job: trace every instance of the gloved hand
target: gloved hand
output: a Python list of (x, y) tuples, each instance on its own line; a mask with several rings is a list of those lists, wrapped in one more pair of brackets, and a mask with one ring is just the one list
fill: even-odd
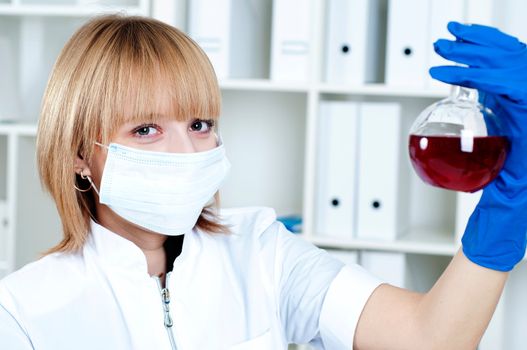
[(463, 252), (474, 263), (496, 270), (509, 271), (523, 258), (526, 249), (527, 235), (527, 47), (517, 39), (502, 32), (495, 28), (478, 25), (465, 25), (455, 22), (450, 22), (447, 29), (456, 37), (456, 41), (441, 39), (434, 43), (435, 51), (446, 59), (467, 65), (469, 67), (451, 66), (431, 67), (430, 72), (432, 77), (447, 83), (478, 89), (481, 103), (494, 111), (498, 118), (504, 135), (508, 137), (510, 144), (510, 150), (503, 169), (495, 180), (485, 187), (480, 201), (470, 218), (462, 238)]

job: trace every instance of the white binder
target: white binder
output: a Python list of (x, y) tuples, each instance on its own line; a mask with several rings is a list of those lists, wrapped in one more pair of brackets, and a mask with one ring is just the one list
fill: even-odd
[(359, 110), (360, 117), (359, 140), (358, 173), (357, 236), (364, 239), (392, 240), (398, 237), (405, 228), (407, 217), (403, 214), (407, 209), (407, 205), (402, 203), (405, 196), (399, 196), (398, 189), (404, 187), (401, 183), (402, 179), (399, 169), (402, 169), (401, 142), (400, 133), (400, 105), (396, 103), (362, 103)]
[[(0, 68), (0, 93), (3, 93), (2, 103), (0, 103), (0, 122), (4, 120), (13, 120), (19, 117), (21, 114), (20, 102), (24, 100), (18, 96), (18, 69), (14, 69), (14, 67), (21, 67), (17, 61), (14, 46), (15, 42), (10, 42), (8, 37), (4, 37), (0, 36), (0, 62), (2, 62), (2, 68)], [(31, 93), (34, 94), (34, 86), (33, 88)], [(31, 57), (27, 57), (28, 60)]]
[(221, 79), (229, 77), (230, 41), (230, 26), (231, 4), (231, 0), (194, 0), (188, 2), (189, 10), (189, 34), (202, 48), (208, 56), (213, 66), (218, 78)]
[(379, 81), (381, 68), (379, 67), (381, 51), (379, 36), (380, 32), (380, 0), (330, 0), (328, 6), (326, 36), (326, 45), (325, 79), (327, 83), (348, 84), (361, 84)]
[(481, 198), (482, 190), (472, 193), (456, 192), (456, 207), (455, 228), (456, 242), (460, 244), (461, 242), (461, 238), (465, 230), (468, 220), (475, 208)]
[(406, 257), (404, 253), (381, 252), (373, 251), (361, 251), (359, 260), (361, 265), (369, 272), (390, 284), (398, 287), (405, 288), (407, 276), (406, 269)]
[(312, 0), (275, 0), (273, 4), (271, 52), (271, 73), (270, 75), (272, 80), (283, 81), (306, 82), (309, 78), (311, 43), (311, 30), (313, 26), (312, 19)]
[(270, 1), (236, 0), (231, 0), (231, 18), (230, 55), (229, 78), (234, 79), (269, 79), (269, 42), (270, 30), (269, 25), (272, 9)]
[(428, 49), (426, 45), (428, 38), (427, 30), (429, 19), (429, 1), (423, 0), (389, 0), (388, 17), (388, 28), (386, 61), (386, 85), (415, 87), (419, 88), (424, 87), (428, 73), (428, 68), (427, 55)]
[[(6, 226), (7, 220), (7, 202), (4, 200), (0, 200), (0, 262), (5, 262), (7, 258), (7, 230)], [(0, 273), (1, 275), (1, 271), (0, 269)]]
[(509, 288), (510, 282), (508, 282), (497, 305), (493, 315), (485, 332), (477, 348), (479, 350), (511, 349), (510, 345), (506, 343), (510, 340), (510, 327), (507, 327), (507, 323), (511, 324), (511, 321), (507, 322), (507, 318), (511, 315), (506, 311), (517, 313), (518, 311), (513, 308), (507, 308), (507, 304), (512, 305), (510, 303), (512, 298), (509, 296), (510, 290), (514, 290), (510, 286)]
[(317, 192), (316, 199), (317, 203), (316, 224), (316, 234), (323, 236), (339, 237), (351, 239), (354, 231), (355, 213), (356, 171), (358, 116), (358, 104), (353, 102), (323, 101), (320, 104), (319, 127), (319, 146), (317, 164)]
[[(428, 61), (428, 67), (443, 65), (453, 65), (454, 63), (443, 58), (434, 52), (433, 43), (440, 38), (453, 39), (455, 38), (448, 32), (447, 25), (449, 21), (453, 21), (464, 22), (465, 2), (458, 0), (430, 0), (430, 11), (429, 36), (426, 44), (426, 48), (429, 56)], [(430, 77), (427, 69), (426, 74), (427, 87), (436, 90), (442, 90), (447, 94), (451, 85), (443, 83)]]
[(465, 21), (468, 23), (480, 24), (485, 25), (494, 25), (493, 6), (493, 0), (466, 0), (466, 16)]
[(178, 20), (178, 2), (171, 0), (153, 0), (151, 4), (152, 11), (151, 12), (151, 16), (156, 19), (162, 21), (176, 27)]

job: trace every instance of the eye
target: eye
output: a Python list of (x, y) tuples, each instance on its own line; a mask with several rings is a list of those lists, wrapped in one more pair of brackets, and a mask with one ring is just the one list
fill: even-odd
[(132, 130), (132, 134), (137, 137), (141, 138), (150, 137), (154, 136), (160, 133), (160, 129), (157, 125), (153, 124), (144, 124)]
[(205, 120), (195, 119), (190, 126), (190, 130), (195, 132), (202, 133), (207, 133), (211, 131), (214, 125), (214, 120)]

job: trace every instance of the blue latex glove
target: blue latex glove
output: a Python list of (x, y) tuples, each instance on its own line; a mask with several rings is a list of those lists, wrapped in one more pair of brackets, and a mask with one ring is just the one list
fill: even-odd
[(435, 51), (446, 59), (467, 65), (469, 67), (449, 66), (434, 67), (429, 70), (432, 77), (447, 83), (478, 89), (480, 93), (480, 102), (493, 110), (498, 117), (504, 135), (508, 137), (511, 147), (503, 169), (495, 180), (485, 187), (481, 199), (469, 220), (462, 239), (464, 254), (476, 264), (500, 271), (509, 271), (523, 258), (526, 249), (527, 235), (527, 49), (525, 44), (495, 28), (478, 25), (465, 25), (455, 22), (450, 22), (447, 29), (456, 37), (457, 41), (439, 40), (434, 44)]

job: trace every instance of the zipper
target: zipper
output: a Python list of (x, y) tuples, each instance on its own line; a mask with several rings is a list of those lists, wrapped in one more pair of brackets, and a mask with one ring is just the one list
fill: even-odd
[[(170, 303), (170, 292), (168, 287), (163, 288), (161, 284), (161, 279), (155, 275), (154, 278), (156, 280), (158, 287), (160, 293), (162, 306), (164, 315), (164, 325), (168, 335), (169, 341), (171, 345), (172, 350), (177, 350), (176, 344), (174, 336), (172, 329), (173, 325), (173, 320), (171, 316), (169, 307)], [(168, 286), (168, 283), (171, 272), (166, 275), (165, 286)]]

